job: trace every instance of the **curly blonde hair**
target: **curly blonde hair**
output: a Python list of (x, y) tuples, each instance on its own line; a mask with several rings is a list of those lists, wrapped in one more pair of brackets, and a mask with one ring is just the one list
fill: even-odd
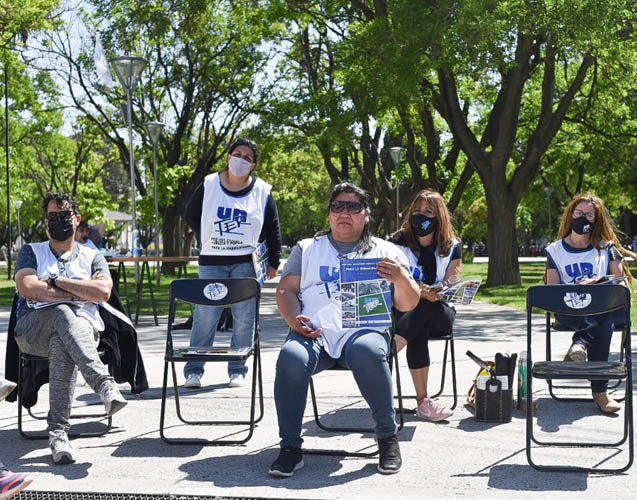
[[(578, 204), (583, 202), (593, 204), (595, 208), (595, 219), (590, 237), (592, 246), (599, 250), (606, 247), (608, 243), (614, 243), (616, 247), (622, 255), (631, 257), (637, 261), (637, 254), (623, 247), (617, 235), (617, 230), (611, 217), (601, 198), (593, 194), (584, 192), (576, 194), (566, 207), (562, 215), (558, 233), (558, 239), (562, 239), (567, 237), (571, 233), (573, 224), (573, 213)], [(625, 261), (626, 260), (622, 260), (621, 264), (625, 274), (632, 284), (633, 277)]]

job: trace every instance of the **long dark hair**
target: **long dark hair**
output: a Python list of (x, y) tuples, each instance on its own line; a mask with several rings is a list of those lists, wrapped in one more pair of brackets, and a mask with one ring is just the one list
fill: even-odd
[(404, 235), (406, 246), (416, 252), (420, 252), (420, 246), (411, 226), (411, 216), (419, 209), (422, 202), (425, 202), (431, 208), (439, 222), (434, 239), (440, 255), (444, 257), (448, 255), (453, 247), (455, 241), (459, 239), (454, 232), (451, 220), (451, 216), (442, 196), (438, 192), (430, 190), (424, 189), (417, 194), (406, 213), (400, 230), (391, 236), (395, 237), (401, 233)]
[[(371, 239), (370, 222), (369, 196), (366, 191), (349, 181), (345, 181), (336, 185), (332, 190), (327, 207), (328, 214), (329, 212), (331, 203), (342, 193), (350, 193), (354, 194), (360, 203), (364, 205), (364, 209), (368, 214), (368, 220), (365, 225), (360, 239), (354, 251), (364, 254), (368, 252), (373, 248), (373, 243)], [(331, 227), (320, 231), (315, 234), (314, 239), (316, 239), (327, 234), (331, 233)]]

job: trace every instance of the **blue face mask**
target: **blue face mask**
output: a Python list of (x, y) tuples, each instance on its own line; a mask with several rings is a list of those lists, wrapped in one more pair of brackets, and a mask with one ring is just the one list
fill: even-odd
[(438, 219), (434, 217), (428, 217), (422, 214), (415, 214), (410, 218), (411, 226), (413, 231), (416, 236), (423, 237), (428, 235), (432, 233), (437, 229), (438, 225)]

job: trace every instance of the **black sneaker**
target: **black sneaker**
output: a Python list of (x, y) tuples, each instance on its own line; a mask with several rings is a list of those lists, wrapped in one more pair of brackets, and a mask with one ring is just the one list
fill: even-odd
[(282, 448), (278, 457), (270, 467), (269, 474), (276, 477), (291, 477), (295, 471), (303, 467), (304, 466), (302, 449), (289, 446), (286, 446)]
[(401, 469), (402, 463), (398, 440), (396, 435), (378, 439), (379, 457), (378, 471), (384, 474), (391, 474), (396, 473)]

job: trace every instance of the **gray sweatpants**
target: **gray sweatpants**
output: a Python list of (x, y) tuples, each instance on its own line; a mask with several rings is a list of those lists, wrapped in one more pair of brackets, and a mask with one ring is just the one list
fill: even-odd
[(97, 350), (98, 333), (86, 318), (77, 316), (74, 307), (67, 304), (58, 304), (40, 309), (32, 310), (20, 317), (15, 328), (15, 339), (21, 351), (34, 355), (48, 357), (49, 363), (49, 411), (47, 419), (49, 431), (58, 430), (68, 431), (71, 425), (69, 421), (77, 375), (78, 367), (87, 383), (95, 392), (99, 392), (104, 382), (111, 379), (107, 368), (100, 359)]

